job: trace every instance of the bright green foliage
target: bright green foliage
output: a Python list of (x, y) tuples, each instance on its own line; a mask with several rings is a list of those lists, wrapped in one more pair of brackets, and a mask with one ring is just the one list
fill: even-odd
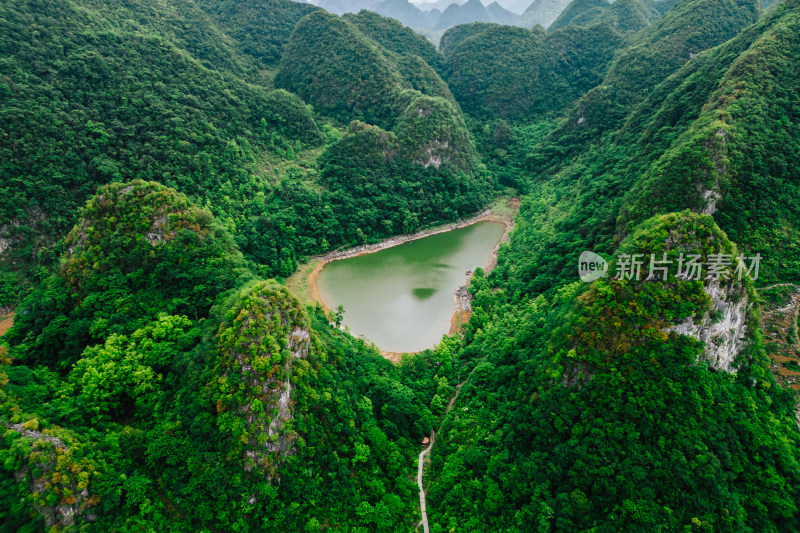
[(403, 84), (403, 78), (397, 66), (388, 59), (380, 47), (361, 33), (355, 26), (336, 16), (321, 12), (314, 12), (299, 22), (285, 52), (275, 81), (276, 85), (296, 93), (321, 112), (327, 113), (344, 122), (357, 119), (384, 127), (391, 127), (396, 113), (396, 92)]
[(407, 158), (426, 167), (443, 165), (465, 173), (470, 172), (477, 166), (477, 162), (469, 133), (461, 115), (452, 103), (440, 97), (420, 96), (414, 95), (398, 120), (395, 131)]
[(463, 24), (451, 27), (443, 34), (439, 44), (439, 48), (446, 57), (464, 40), (468, 38), (483, 32), (490, 28), (498, 26), (498, 24), (478, 22)]
[(26, 342), (26, 361), (52, 365), (66, 371), (87, 345), (102, 340), (114, 333), (127, 334), (144, 325), (162, 313), (204, 317), (218, 295), (233, 287), (239, 276), (251, 276), (244, 268), (244, 262), (227, 232), (215, 225), (211, 214), (194, 206), (182, 195), (155, 183), (138, 181), (106, 186), (87, 203), (80, 222), (67, 237), (64, 254), (58, 272), (49, 277), (22, 305), (10, 337), (12, 342)]
[[(58, 254), (51, 247), (75, 222), (76, 210), (102, 185), (134, 179), (157, 182), (177, 189), (224, 221), (248, 258), (258, 262), (260, 274), (288, 277), (305, 256), (364, 240), (339, 230), (349, 213), (330, 211), (329, 192), (316, 181), (320, 145), (336, 143), (342, 133), (325, 117), (321, 128), (311, 108), (296, 94), (270, 88), (275, 69), (297, 21), (316, 9), (286, 0), (252, 3), (180, 1), (163, 9), (146, 0), (119, 3), (94, 0), (75, 0), (45, 5), (35, 0), (16, 0), (1, 7), (0, 114), (5, 134), (0, 140), (0, 211), (0, 242), (11, 247), (0, 256), (0, 307), (20, 302), (37, 277), (45, 279)], [(342, 28), (387, 71), (393, 82), (373, 86), (366, 92), (386, 106), (386, 119), (393, 124), (410, 105), (409, 89), (455, 101), (445, 83), (414, 51), (434, 60), (438, 55), (427, 42), (390, 22), (366, 16), (356, 18), (366, 29), (396, 45), (397, 52), (385, 49), (342, 19), (330, 17), (332, 27)], [(464, 203), (475, 206), (491, 193), (483, 180), (471, 187), (481, 192)], [(420, 221), (441, 222), (429, 213), (412, 212)], [(372, 240), (388, 234), (383, 231), (363, 236)], [(457, 149), (471, 154), (471, 141)], [(346, 110), (346, 124), (354, 113)], [(351, 82), (360, 73), (345, 76)]]
[[(533, 182), (528, 202), (523, 202), (519, 226), (526, 228), (511, 238), (519, 240), (516, 249), (502, 262), (498, 273), (510, 277), (512, 290), (540, 292), (564, 280), (574, 279), (574, 265), (583, 249), (612, 252), (617, 233), (629, 233), (634, 226), (624, 227), (633, 216), (638, 221), (657, 213), (691, 208), (702, 211), (707, 205), (700, 197), (697, 186), (707, 190), (714, 185), (716, 170), (695, 172), (692, 168), (712, 169), (715, 157), (722, 166), (726, 165), (722, 152), (715, 154), (716, 130), (713, 111), (722, 95), (716, 92), (722, 83), (734, 85), (749, 83), (730, 66), (740, 58), (756, 57), (747, 51), (771, 27), (781, 27), (791, 35), (797, 35), (791, 5), (786, 6), (724, 45), (697, 57), (678, 72), (658, 86), (617, 132), (608, 135), (603, 146), (581, 146), (575, 136), (559, 136), (558, 129), (550, 134), (555, 143), (545, 142), (529, 154), (528, 171), (547, 178)], [(716, 221), (748, 252), (761, 252), (767, 265), (761, 271), (761, 280), (769, 281), (788, 274), (796, 267), (783, 251), (784, 234), (774, 232), (767, 242), (764, 234), (736, 232), (730, 221), (735, 215), (731, 207), (723, 217), (719, 210), (725, 201), (717, 201)], [(759, 155), (770, 145), (788, 162), (792, 160), (795, 143), (787, 140), (781, 144), (762, 144), (762, 140), (753, 135), (748, 146), (741, 145), (739, 157), (765, 159)], [(765, 211), (763, 223), (770, 228), (785, 215), (776, 210)], [(781, 99), (775, 99), (763, 112), (782, 116), (786, 107)], [(667, 180), (660, 182), (650, 177), (660, 175), (664, 160), (674, 165)], [(751, 185), (762, 194), (772, 194), (754, 180)], [(693, 135), (694, 141), (688, 142), (688, 132), (695, 128), (706, 135)], [(659, 182), (662, 187), (641, 195), (644, 186), (652, 187)], [(647, 208), (661, 203), (665, 204), (661, 210)], [(775, 258), (764, 252), (775, 247)], [(785, 194), (777, 205), (787, 205)], [(750, 188), (745, 180), (737, 186)], [(791, 164), (784, 175), (791, 175)]]
[[(247, 469), (254, 468), (253, 459), (258, 460), (260, 469), (268, 469), (276, 459), (256, 450), (265, 448), (271, 452), (287, 453), (296, 437), (286, 425), (290, 415), (287, 396), (291, 390), (291, 381), (301, 379), (310, 366), (305, 360), (308, 355), (309, 326), (298, 304), (284, 288), (262, 282), (242, 291), (233, 307), (228, 311), (217, 335), (218, 358), (213, 369), (217, 423), (223, 435), (228, 435), (235, 449), (239, 449)], [(285, 404), (280, 403), (285, 395)]]
[[(397, 134), (354, 121), (346, 137), (327, 150), (320, 160), (322, 181), (333, 193), (329, 199), (332, 209), (349, 216), (340, 218), (344, 235), (349, 239), (364, 241), (367, 235), (386, 235), (413, 232), (435, 220), (450, 220), (476, 211), (489, 199), (483, 194), (488, 176), (484, 173), (467, 174), (474, 163), (471, 144), (457, 144), (468, 136), (463, 122), (453, 111), (452, 105), (443, 99), (419, 97), (409, 105), (408, 111), (398, 124)], [(420, 110), (431, 115), (434, 120), (420, 120)]]
[(603, 0), (588, 2), (580, 0), (575, 0), (559, 17), (547, 30), (551, 32), (569, 25), (582, 26), (586, 27), (601, 23), (607, 23), (622, 33), (641, 30), (649, 25), (659, 18), (662, 13), (657, 5), (666, 1), (655, 2), (644, 0), (621, 0), (609, 4)]
[[(414, 520), (414, 488), (411, 472), (416, 443), (431, 430), (433, 419), (428, 408), (433, 392), (420, 394), (404, 383), (412, 381), (361, 341), (331, 327), (319, 307), (309, 317), (278, 284), (236, 277), (241, 263), (229, 237), (215, 227), (214, 219), (173, 191), (151, 183), (135, 182), (106, 186), (87, 205), (81, 222), (67, 240), (62, 273), (55, 276), (22, 308), (11, 339), (13, 355), (21, 356), (12, 367), (2, 346), (0, 411), (6, 423), (23, 425), (7, 429), (0, 451), (5, 478), (0, 487), (0, 499), (17, 501), (3, 519), (23, 530), (36, 522), (26, 509), (33, 505), (51, 524), (66, 525), (55, 505), (74, 505), (75, 527), (99, 531), (230, 529), (269, 531), (301, 531), (310, 522), (400, 533), (408, 530)], [(47, 314), (55, 303), (74, 305), (52, 320)], [(112, 298), (120, 293), (141, 305), (132, 316), (130, 306)], [(188, 305), (189, 317), (159, 313)], [(209, 311), (203, 290), (213, 289), (215, 307)], [(187, 255), (184, 239), (190, 239), (195, 256)], [(62, 371), (24, 365), (34, 361)], [(178, 304), (169, 291), (184, 292)]]
[(626, 116), (645, 98), (652, 89), (699, 53), (731, 39), (740, 31), (757, 20), (760, 13), (760, 4), (754, 0), (681, 0), (658, 21), (634, 35), (629, 45), (614, 58), (602, 83), (587, 93), (577, 104), (553, 135), (571, 146), (588, 146), (591, 141), (622, 126)]
[(362, 33), (375, 41), (388, 50), (405, 56), (416, 55), (437, 71), (441, 70), (442, 55), (429, 40), (393, 19), (385, 17), (371, 11), (363, 10), (356, 14), (345, 14), (344, 18), (358, 28)]
[(570, 28), (548, 35), (539, 29), (531, 30), (513, 27), (489, 26), (484, 31), (457, 42), (457, 34), (449, 38), (455, 44), (448, 44), (445, 77), (459, 103), (465, 112), (481, 119), (500, 118), (531, 122), (546, 116), (556, 115), (601, 81), (607, 66), (613, 58), (614, 49), (622, 44), (622, 37), (608, 25), (600, 25), (589, 28)]
[(709, 103), (698, 118), (651, 167), (627, 200), (622, 223), (631, 223), (650, 213), (673, 210), (676, 205), (687, 205), (695, 209), (713, 210), (715, 218), (732, 239), (738, 240), (750, 252), (760, 252), (765, 258), (765, 274), (771, 277), (798, 279), (800, 267), (795, 251), (800, 235), (792, 222), (798, 218), (800, 206), (794, 201), (800, 168), (800, 135), (798, 110), (800, 106), (800, 70), (795, 59), (800, 53), (800, 17), (793, 13), (768, 29), (733, 62), (709, 98)]
[[(800, 473), (796, 457), (798, 439), (792, 398), (775, 386), (758, 332), (751, 333), (752, 344), (739, 355), (741, 366), (737, 375), (709, 371), (702, 359), (702, 346), (694, 338), (666, 333), (665, 327), (705, 313), (710, 302), (701, 282), (676, 280), (672, 275), (666, 282), (600, 280), (589, 286), (576, 282), (547, 297), (513, 303), (501, 291), (492, 293), (483, 277), (472, 282), (474, 312), (461, 362), (470, 373), (434, 447), (429, 505), (437, 528), (527, 531), (533, 523), (538, 530), (637, 530), (700, 531), (699, 527), (727, 530), (782, 531), (798, 528), (797, 492)], [(672, 214), (645, 222), (621, 245), (619, 252), (661, 253), (666, 252), (735, 253), (734, 248), (710, 217), (687, 214)], [(757, 317), (750, 315), (749, 327), (758, 330)], [(772, 483), (763, 484), (763, 475), (768, 472)]]
[(559, 15), (557, 19), (548, 27), (548, 31), (554, 31), (565, 27), (578, 17), (584, 16), (587, 13), (597, 8), (602, 8), (609, 7), (609, 3), (605, 0), (573, 0)]
[[(357, 23), (364, 24), (362, 16), (353, 23), (339, 17), (316, 11), (299, 22), (287, 47), (275, 80), (276, 85), (298, 94), (318, 111), (328, 114), (345, 123), (355, 119), (390, 129), (403, 105), (402, 90), (408, 88), (429, 91), (431, 96), (450, 96), (445, 84), (436, 83), (437, 74), (424, 62), (408, 62), (408, 47), (396, 47), (399, 53), (389, 51), (358, 30)], [(370, 24), (367, 31), (374, 31)]]
[[(222, 72), (237, 71), (238, 56), (221, 56), (231, 51), (222, 37), (207, 45), (200, 62), (167, 38), (146, 32), (171, 25), (152, 22), (141, 28), (124, 17), (136, 15), (120, 8), (121, 14), (104, 3), (109, 19), (69, 1), (46, 4), (25, 0), (14, 0), (0, 6), (0, 79), (0, 121), (5, 127), (0, 143), (0, 234), (14, 245), (2, 258), (5, 265), (28, 265), (36, 261), (38, 252), (64, 234), (74, 223), (77, 210), (98, 187), (109, 182), (141, 178), (181, 189), (185, 194), (212, 203), (217, 212), (247, 202), (268, 184), (254, 172), (257, 159), (286, 151), (288, 145), (317, 146), (323, 141), (310, 113), (297, 97), (256, 87)], [(40, 259), (45, 263), (54, 259), (46, 254)], [(203, 66), (213, 61), (215, 70)]]
[[(177, 0), (167, 6), (143, 0), (121, 2), (12, 0), (0, 6), (0, 114), (5, 129), (0, 141), (0, 237), (3, 247), (0, 305), (27, 292), (19, 280), (35, 285), (0, 344), (0, 531), (38, 531), (51, 527), (85, 531), (412, 531), (419, 518), (415, 463), (422, 437), (438, 434), (425, 475), (431, 531), (800, 531), (800, 436), (796, 421), (796, 396), (774, 382), (759, 322), (760, 295), (749, 281), (641, 280), (576, 281), (576, 259), (581, 252), (664, 254), (763, 254), (759, 283), (798, 279), (795, 184), (798, 180), (798, 0), (785, 0), (754, 25), (759, 5), (745, 0), (669, 0), (651, 4), (628, 0), (586, 10), (557, 32), (477, 24), (451, 29), (442, 39), (450, 90), (432, 67), (442, 59), (425, 41), (389, 20), (364, 12), (341, 19), (299, 2)], [(394, 365), (340, 327), (344, 310), (303, 309), (271, 276), (289, 276), (304, 256), (464, 217), (485, 207), (496, 184), (522, 189), (522, 210), (490, 276), (476, 268), (469, 289), (473, 312), (462, 333)], [(730, 373), (710, 344), (677, 332), (722, 321), (727, 303), (741, 304), (746, 327)], [(559, 1), (537, 0), (530, 11), (553, 11)]]
[(229, 35), (243, 53), (254, 58), (264, 68), (273, 68), (277, 66), (283, 53), (283, 48), (289, 40), (295, 25), (302, 17), (317, 9), (312, 5), (285, 0), (197, 0), (198, 6), (208, 12), (210, 17), (219, 23), (220, 27)]

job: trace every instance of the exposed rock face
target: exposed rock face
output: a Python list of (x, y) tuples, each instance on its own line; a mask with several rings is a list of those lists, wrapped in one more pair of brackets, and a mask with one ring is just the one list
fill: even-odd
[(233, 320), (222, 324), (218, 334), (219, 358), (217, 368), (220, 395), (217, 400), (218, 424), (223, 433), (231, 434), (246, 459), (245, 467), (249, 470), (257, 468), (271, 472), (281, 459), (293, 453), (293, 446), (297, 436), (292, 427), (293, 412), (292, 391), (293, 369), (296, 363), (308, 357), (310, 346), (310, 328), (299, 306), (286, 290), (271, 282), (259, 282), (255, 286), (245, 289), (228, 316), (235, 316)]
[(721, 178), (726, 178), (728, 173), (727, 134), (722, 127), (716, 131), (714, 138), (709, 141), (706, 145), (706, 149), (714, 166), (714, 174), (706, 177), (714, 181), (710, 187), (703, 184), (697, 184), (696, 186), (704, 205), (700, 212), (703, 214), (713, 215), (717, 210), (716, 203), (722, 199), (722, 195), (720, 191), (720, 182)]
[(129, 218), (130, 203), (137, 203), (146, 207), (141, 214), (146, 214), (150, 221), (150, 227), (143, 232), (144, 236), (151, 245), (173, 238), (178, 229), (189, 229), (201, 235), (204, 233), (197, 222), (199, 210), (174, 191), (155, 183), (136, 180), (129, 185), (116, 183), (103, 187), (97, 195), (89, 201), (79, 224), (73, 228), (67, 238), (66, 244), (68, 256), (85, 247), (95, 245), (100, 241), (107, 239), (110, 233), (142, 233), (141, 220)]
[(747, 294), (741, 284), (731, 283), (724, 287), (717, 281), (711, 281), (703, 288), (711, 299), (711, 311), (706, 313), (699, 322), (690, 317), (680, 324), (669, 328), (665, 331), (691, 336), (705, 343), (704, 358), (712, 368), (729, 372), (737, 371), (734, 360), (746, 343), (746, 319), (749, 306)]
[[(92, 498), (87, 487), (93, 468), (84, 462), (73, 462), (71, 453), (67, 445), (59, 438), (31, 428), (26, 424), (8, 424), (9, 429), (33, 441), (30, 445), (31, 452), (21, 468), (14, 472), (14, 478), (19, 482), (28, 484), (36, 502), (34, 507), (42, 515), (46, 527), (60, 530), (74, 525), (79, 516), (88, 521), (94, 520), (94, 516), (88, 509), (98, 501), (96, 497)], [(50, 506), (44, 503), (48, 494), (59, 494), (58, 502)], [(68, 468), (64, 472), (64, 464)]]
[(48, 218), (42, 209), (36, 208), (26, 210), (27, 219), (24, 223), (18, 219), (12, 219), (7, 223), (0, 225), (0, 259), (2, 259), (4, 253), (26, 239), (22, 230), (26, 230), (32, 235), (36, 235), (32, 242), (35, 252), (43, 247), (46, 240), (47, 226)]
[(439, 97), (419, 96), (412, 100), (399, 120), (396, 133), (404, 148), (406, 156), (415, 163), (427, 168), (432, 166), (438, 169), (442, 164), (448, 163), (466, 171), (472, 169), (474, 153), (463, 119), (449, 101)]

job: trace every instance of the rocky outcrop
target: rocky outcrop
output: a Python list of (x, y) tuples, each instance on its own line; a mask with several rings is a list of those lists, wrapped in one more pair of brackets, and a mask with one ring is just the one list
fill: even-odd
[(742, 285), (733, 282), (723, 286), (715, 280), (706, 284), (704, 289), (711, 299), (711, 308), (699, 321), (689, 317), (683, 322), (667, 329), (666, 331), (693, 337), (705, 343), (704, 358), (714, 369), (732, 372), (738, 370), (734, 360), (745, 345), (747, 329), (746, 322), (749, 306), (748, 297)]
[[(18, 454), (25, 455), (22, 466), (12, 473), (16, 481), (28, 486), (33, 497), (34, 507), (42, 516), (47, 529), (61, 530), (74, 525), (79, 517), (85, 521), (91, 521), (95, 518), (89, 509), (99, 501), (97, 497), (92, 497), (88, 488), (89, 481), (94, 468), (86, 460), (76, 461), (72, 456), (72, 452), (62, 439), (39, 430), (37, 421), (33, 420), (22, 424), (6, 424), (8, 429), (19, 434), (23, 439), (31, 439), (26, 443), (13, 446)], [(54, 503), (49, 503), (52, 493), (58, 496)]]
[(296, 300), (283, 288), (272, 282), (260, 282), (243, 290), (228, 316), (236, 317), (222, 324), (216, 338), (220, 353), (216, 368), (219, 395), (217, 399), (218, 425), (224, 434), (229, 434), (245, 459), (245, 468), (249, 470), (260, 469), (272, 476), (278, 463), (293, 452), (297, 435), (292, 426), (294, 414), (292, 396), (295, 365), (308, 358), (311, 341), (310, 327)]

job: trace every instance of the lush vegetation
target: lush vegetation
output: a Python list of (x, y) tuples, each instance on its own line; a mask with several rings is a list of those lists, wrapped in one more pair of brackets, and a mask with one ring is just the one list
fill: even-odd
[(554, 31), (568, 25), (585, 26), (590, 26), (601, 23), (607, 23), (622, 33), (641, 30), (659, 18), (661, 12), (657, 4), (666, 3), (666, 0), (659, 2), (651, 2), (644, 0), (623, 0), (609, 4), (603, 0), (587, 2), (582, 0), (576, 0), (570, 4), (548, 28), (549, 31)]
[[(212, 14), (194, 5), (185, 15), (175, 12), (173, 18), (153, 17), (148, 5), (69, 2), (48, 5), (26, 0), (15, 0), (0, 7), (2, 51), (0, 98), (5, 134), (0, 141), (0, 172), (5, 178), (0, 186), (0, 242), (10, 247), (0, 259), (0, 307), (17, 302), (57, 259), (50, 248), (74, 223), (79, 206), (102, 184), (133, 179), (154, 180), (187, 194), (194, 201), (225, 221), (244, 253), (259, 263), (259, 272), (266, 276), (289, 276), (300, 258), (344, 245), (379, 239), (401, 230), (402, 225), (342, 230), (352, 211), (338, 211), (335, 206), (352, 205), (356, 190), (321, 187), (317, 159), (324, 145), (335, 145), (353, 118), (361, 117), (389, 128), (422, 93), (453, 100), (452, 94), (430, 65), (411, 51), (431, 52), (416, 41), (394, 53), (368, 38), (348, 22), (287, 0), (253, 7), (217, 5)], [(306, 104), (313, 103), (321, 113), (332, 110), (301, 90), (298, 95), (271, 86), (276, 50), (282, 51), (296, 22), (311, 10), (298, 29), (317, 23), (320, 36), (344, 31), (375, 59), (375, 65), (352, 63), (387, 75), (363, 93), (380, 95), (375, 102), (341, 101), (333, 114), (341, 123), (316, 114)], [(429, 209), (403, 185), (377, 206), (378, 221), (389, 219), (396, 204), (403, 204), (420, 225), (451, 219), (481, 208), (493, 191), (472, 157), (473, 145), (456, 108), (436, 115), (449, 123), (416, 124), (413, 139), (421, 146), (420, 134), (431, 134), (430, 143), (444, 130), (457, 129), (451, 152), (463, 174), (409, 164), (408, 184), (426, 185), (430, 179), (456, 207), (443, 203)], [(363, 16), (356, 19), (379, 35), (374, 25), (388, 22)], [(257, 32), (268, 31), (276, 40), (269, 49)], [(364, 207), (363, 219), (376, 217), (375, 205)], [(207, 41), (189, 40), (191, 30), (206, 36)], [(359, 75), (337, 70), (335, 75), (354, 80)], [(330, 79), (338, 87), (343, 79)]]
[[(44, 480), (29, 501), (53, 524), (68, 525), (54, 508), (57, 502), (80, 509), (77, 525), (91, 523), (94, 530), (178, 529), (200, 523), (207, 527), (281, 531), (348, 524), (381, 531), (406, 531), (413, 518), (414, 484), (408, 476), (415, 443), (431, 429), (432, 415), (393, 365), (352, 337), (331, 328), (318, 308), (309, 318), (288, 293), (273, 282), (253, 280), (231, 240), (209, 213), (200, 210), (174, 191), (152, 183), (134, 182), (105, 187), (91, 199), (67, 241), (60, 267), (24, 304), (9, 338), (16, 365), (4, 366), (3, 417), (32, 433), (8, 432), (2, 454), (7, 473), (24, 466), (22, 483)], [(291, 386), (291, 407), (280, 405), (275, 396)], [(13, 485), (4, 484), (4, 499), (16, 493)], [(274, 451), (265, 455), (251, 450), (265, 447)]]
[[(665, 281), (602, 280), (588, 286), (578, 282), (565, 285), (561, 290), (513, 305), (509, 293), (493, 291), (485, 278), (473, 281), (475, 316), (466, 337), (471, 338), (462, 360), (469, 373), (456, 406), (446, 420), (431, 463), (435, 474), (428, 497), (438, 532), (454, 528), (479, 531), (488, 524), (505, 524), (503, 530), (522, 531), (627, 530), (708, 531), (792, 531), (798, 528), (798, 436), (792, 395), (777, 388), (759, 337), (739, 356), (746, 359), (735, 375), (709, 371), (700, 342), (690, 337), (665, 333), (664, 328), (705, 312), (710, 302), (701, 282), (671, 278)], [(732, 246), (708, 216), (671, 215), (644, 222), (621, 246), (622, 251), (660, 254), (732, 252)]]
[(598, 25), (588, 28), (571, 27), (548, 35), (540, 29), (529, 30), (521, 28), (501, 26), (473, 26), (469, 27), (473, 34), (468, 37), (466, 32), (454, 32), (443, 36), (442, 43), (447, 42), (445, 78), (459, 103), (465, 112), (483, 120), (498, 118), (529, 122), (558, 115), (603, 79), (608, 65), (614, 57), (614, 50), (623, 43), (622, 37), (608, 25)]
[[(15, 305), (14, 327), (0, 339), (0, 531), (297, 531), (406, 532), (420, 529), (416, 463), (420, 440), (437, 432), (425, 478), (431, 531), (800, 531), (800, 444), (796, 394), (775, 381), (760, 323), (761, 285), (800, 282), (798, 185), (800, 162), (800, 3), (785, 0), (764, 14), (755, 0), (575, 1), (549, 31), (480, 23), (453, 27), (442, 36), (441, 53), (401, 24), (367, 11), (339, 18), (313, 6), (281, 0), (149, 2), (10, 0), (0, 8), (0, 307)], [(492, 273), (477, 269), (469, 285), (472, 313), (462, 332), (395, 365), (342, 327), (342, 313), (302, 306), (281, 283), (309, 255), (376, 240), (467, 216), (485, 207), (500, 186), (519, 190), (522, 206)], [(645, 281), (651, 255), (673, 263), (695, 254), (702, 264), (730, 255), (726, 276), (685, 279), (673, 271)], [(645, 256), (640, 279), (610, 276), (582, 284), (574, 266), (585, 249), (604, 255), (614, 275), (632, 253)], [(758, 280), (736, 274), (736, 258), (762, 255)], [(527, 17), (555, 19), (559, 1), (541, 0), (532, 4)]]
[(344, 18), (356, 26), (361, 32), (380, 44), (388, 50), (403, 55), (417, 55), (438, 72), (441, 68), (441, 55), (430, 41), (394, 19), (381, 16), (371, 11), (363, 10), (356, 14), (346, 14)]

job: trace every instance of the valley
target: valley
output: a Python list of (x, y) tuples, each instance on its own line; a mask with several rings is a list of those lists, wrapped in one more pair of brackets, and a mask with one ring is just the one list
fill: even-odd
[[(800, 532), (800, 426), (798, 422), (798, 303), (800, 227), (800, 2), (796, 0), (592, 0), (438, 4), (421, 9), (405, 1), (300, 3), (290, 0), (6, 0), (0, 11), (0, 533), (175, 531), (410, 533), (567, 531)], [(610, 274), (584, 283), (578, 275), (578, 258), (587, 251), (603, 258)], [(760, 269), (744, 271), (736, 266), (758, 260)]]

